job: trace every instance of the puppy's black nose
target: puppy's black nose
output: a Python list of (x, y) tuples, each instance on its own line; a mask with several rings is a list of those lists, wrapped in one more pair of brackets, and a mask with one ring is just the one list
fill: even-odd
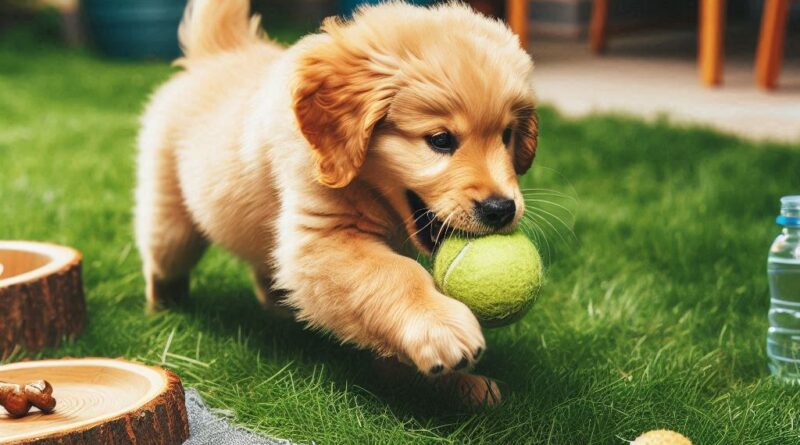
[(477, 212), (479, 218), (482, 223), (492, 228), (497, 229), (501, 228), (507, 225), (513, 220), (516, 210), (516, 206), (514, 200), (497, 197), (491, 197), (476, 204)]

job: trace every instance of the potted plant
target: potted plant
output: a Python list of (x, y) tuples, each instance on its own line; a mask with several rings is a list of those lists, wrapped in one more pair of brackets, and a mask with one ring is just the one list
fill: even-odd
[(177, 31), (187, 0), (83, 0), (82, 9), (89, 36), (100, 51), (113, 57), (136, 59), (151, 58), (172, 59), (180, 55), (177, 35)]
[[(381, 3), (386, 1), (384, 0), (341, 0), (340, 2), (341, 14), (346, 17), (352, 16), (351, 15), (359, 5), (366, 4), (376, 4)], [(406, 0), (407, 3), (415, 4), (420, 5), (428, 5), (432, 4), (436, 2), (436, 0)]]

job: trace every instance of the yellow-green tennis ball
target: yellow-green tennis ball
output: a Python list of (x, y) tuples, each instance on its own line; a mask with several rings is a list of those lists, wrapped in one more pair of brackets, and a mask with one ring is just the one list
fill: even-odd
[(433, 268), (433, 277), (440, 289), (446, 294), (466, 304), (484, 326), (493, 327), (509, 324), (521, 318), (533, 303), (543, 280), (543, 270), (541, 258), (536, 248), (524, 234), (518, 231), (510, 234), (498, 234), (469, 239), (456, 236), (446, 239), (440, 246), (434, 259)]

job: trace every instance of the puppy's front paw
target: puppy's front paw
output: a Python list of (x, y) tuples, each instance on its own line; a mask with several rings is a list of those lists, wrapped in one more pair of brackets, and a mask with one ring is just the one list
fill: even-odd
[(423, 374), (434, 375), (465, 369), (474, 364), (486, 348), (480, 324), (470, 310), (462, 303), (440, 294), (436, 299), (436, 306), (415, 314), (402, 328), (402, 352)]

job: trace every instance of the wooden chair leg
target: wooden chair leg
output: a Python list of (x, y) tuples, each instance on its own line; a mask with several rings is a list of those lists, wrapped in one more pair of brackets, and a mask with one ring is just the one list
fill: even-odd
[(589, 30), (590, 48), (596, 54), (602, 53), (606, 49), (607, 33), (608, 9), (608, 0), (593, 0), (593, 4)]
[(508, 21), (512, 30), (519, 38), (522, 48), (527, 49), (528, 43), (528, 22), (529, 18), (528, 13), (528, 0), (507, 0), (506, 7)]
[(756, 58), (756, 82), (759, 87), (769, 90), (776, 88), (783, 56), (786, 25), (788, 18), (789, 0), (766, 0), (764, 6)]
[(703, 84), (709, 86), (716, 86), (722, 83), (723, 67), (723, 35), (725, 15), (725, 0), (701, 0), (699, 4), (700, 10), (698, 53), (698, 61), (700, 69), (700, 77)]

